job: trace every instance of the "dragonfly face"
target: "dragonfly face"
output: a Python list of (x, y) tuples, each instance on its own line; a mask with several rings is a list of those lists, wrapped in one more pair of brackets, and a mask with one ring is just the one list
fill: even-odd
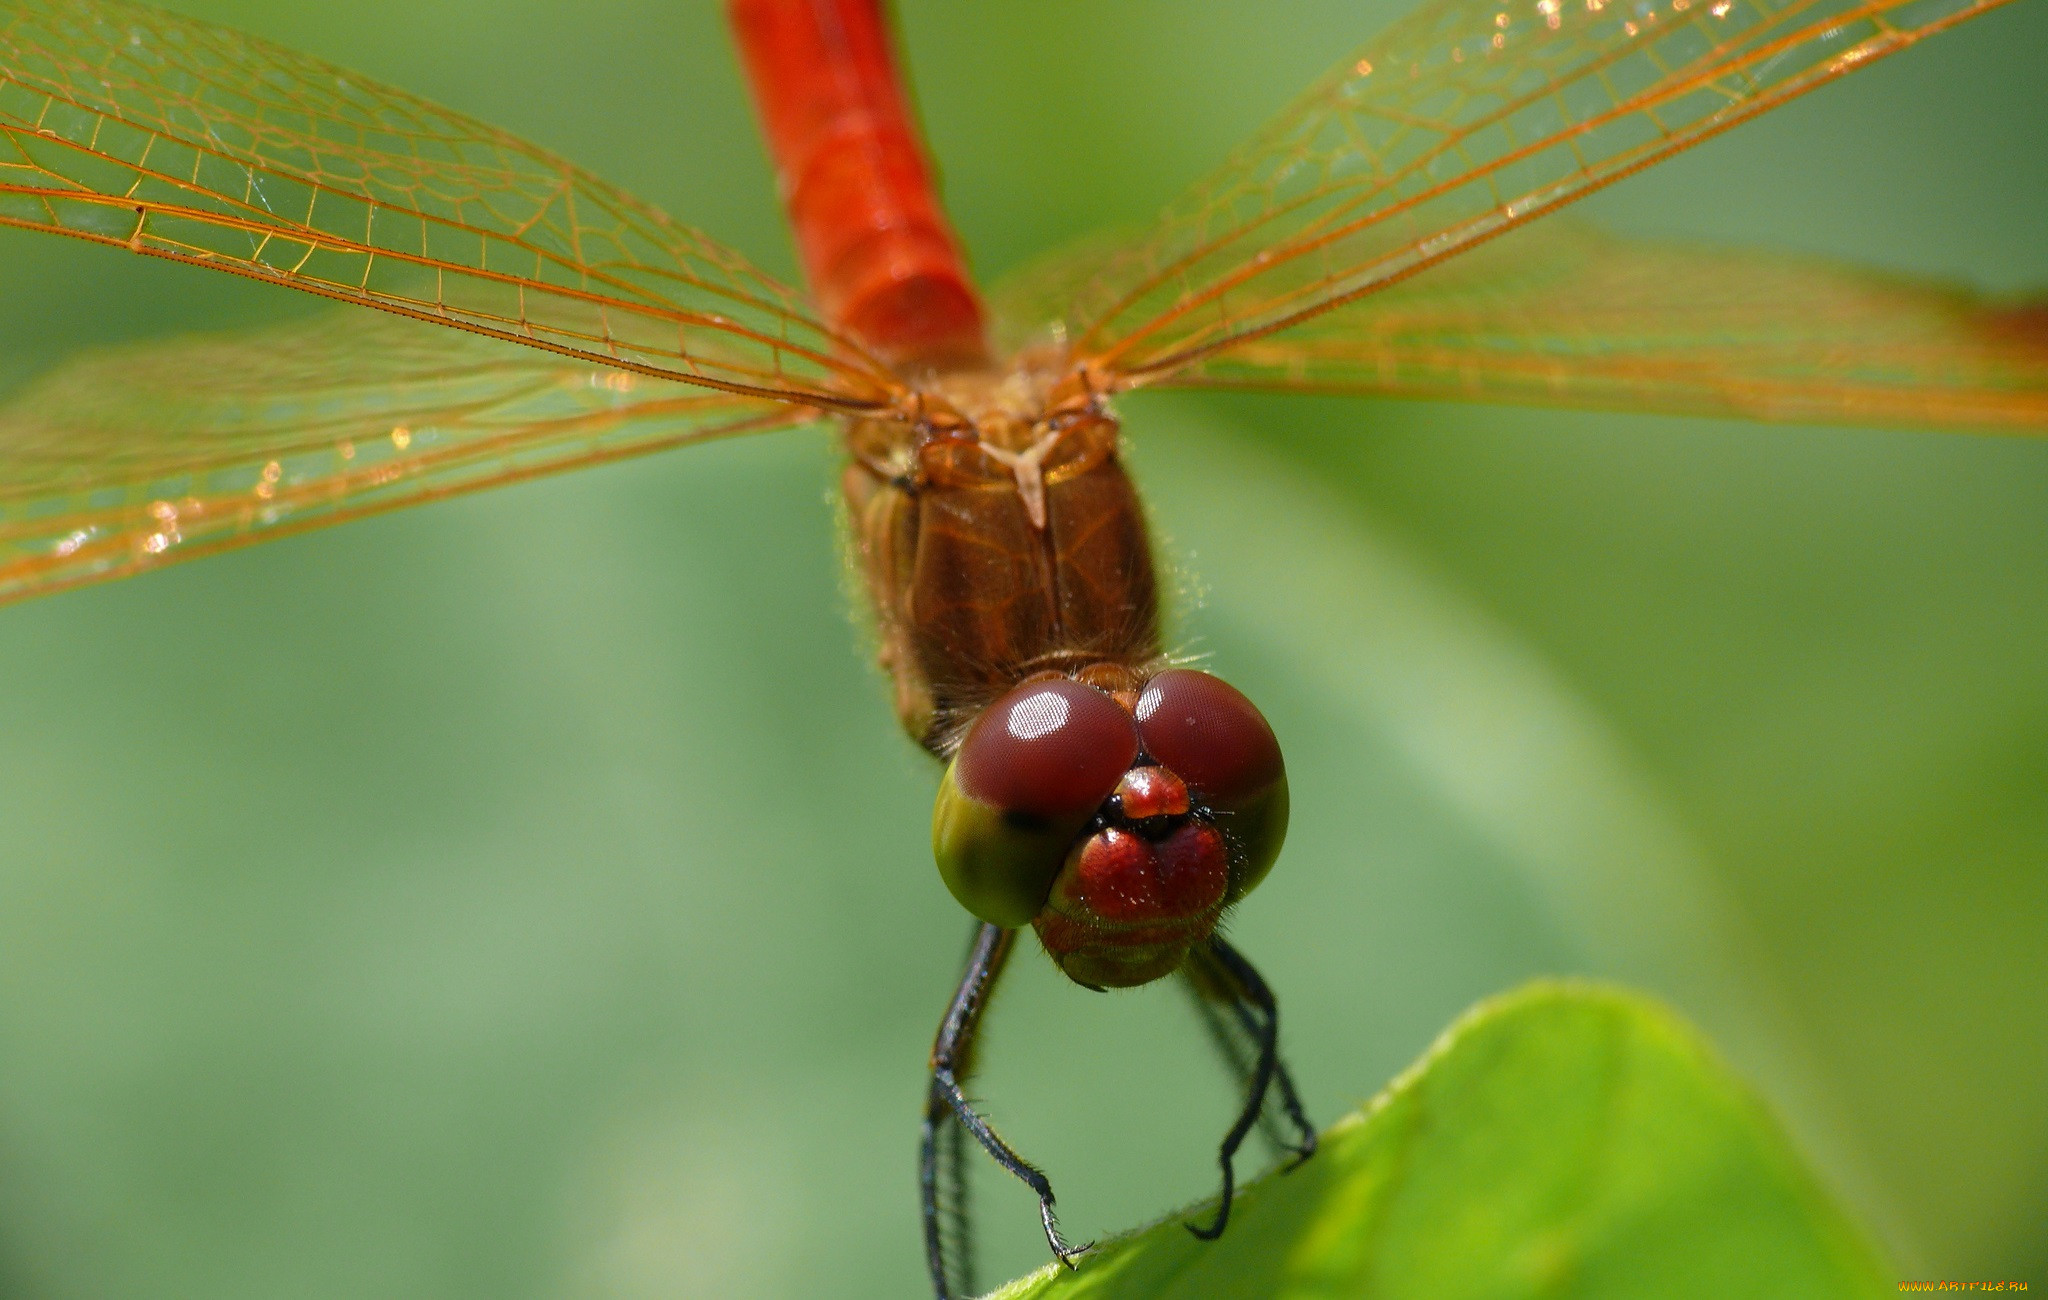
[(1144, 682), (1114, 665), (1100, 665), (1073, 679), (1053, 672), (1028, 680), (999, 699), (969, 728), (943, 779), (935, 807), (933, 841), (940, 872), (958, 901), (982, 920), (1011, 928), (1030, 923), (1062, 972), (1092, 988), (1140, 986), (1178, 970), (1192, 947), (1210, 936), (1223, 912), (1257, 885), (1276, 858), (1285, 835), (1288, 789), (1278, 744), (1264, 718), (1239, 692), (1206, 673), (1171, 668)]

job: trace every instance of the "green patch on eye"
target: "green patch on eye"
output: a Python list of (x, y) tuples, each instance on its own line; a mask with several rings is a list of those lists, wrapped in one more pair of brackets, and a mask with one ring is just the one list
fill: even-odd
[(1028, 925), (1041, 909), (1074, 839), (1085, 826), (1090, 813), (1062, 821), (1032, 814), (996, 809), (963, 792), (956, 781), (954, 766), (949, 764), (934, 804), (933, 851), (942, 879), (957, 901), (977, 918), (1011, 929)]

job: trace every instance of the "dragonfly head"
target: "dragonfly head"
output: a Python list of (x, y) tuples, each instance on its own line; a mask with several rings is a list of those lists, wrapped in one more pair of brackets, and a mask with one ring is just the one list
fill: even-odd
[(1014, 929), (1030, 923), (1064, 974), (1091, 988), (1142, 985), (1178, 969), (1191, 947), (1207, 938), (1224, 912), (1262, 880), (1280, 851), (1288, 815), (1287, 784), (1278, 744), (1262, 715), (1240, 692), (1207, 673), (1171, 668), (1142, 682), (1119, 668), (1075, 678), (1052, 674), (1026, 680), (985, 709), (968, 729), (944, 777), (934, 811), (934, 851), (942, 877), (962, 905), (983, 920)]

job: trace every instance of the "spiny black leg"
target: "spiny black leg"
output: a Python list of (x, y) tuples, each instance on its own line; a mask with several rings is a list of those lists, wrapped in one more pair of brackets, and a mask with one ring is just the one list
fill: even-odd
[(958, 1266), (957, 1271), (958, 1289), (965, 1295), (980, 1294), (973, 1236), (968, 1168), (969, 1146), (963, 1126), (952, 1120), (944, 1128), (942, 1154), (947, 1177), (955, 1192), (950, 1217)]
[(1280, 1091), (1283, 1110), (1296, 1130), (1297, 1136), (1294, 1142), (1281, 1144), (1293, 1155), (1281, 1172), (1291, 1172), (1316, 1153), (1319, 1140), (1315, 1128), (1306, 1115), (1290, 1073), (1283, 1062), (1276, 1058), (1276, 1081)]
[[(928, 1086), (920, 1143), (920, 1197), (928, 1266), (935, 1293), (940, 1299), (977, 1294), (973, 1252), (970, 1189), (967, 1177), (965, 1131), (947, 1098)], [(977, 921), (970, 930), (965, 974), (940, 1031), (943, 1039), (972, 980), (980, 979), (978, 1001), (984, 1005), (1006, 955), (983, 952), (987, 927)], [(956, 1050), (956, 1070), (962, 1077), (971, 1072), (971, 1041)], [(978, 1006), (970, 1012), (970, 1019), (979, 1017)]]
[(922, 1124), (920, 1183), (928, 1266), (938, 1297), (965, 1296), (978, 1294), (971, 1228), (970, 1188), (966, 1176), (966, 1136), (948, 1104), (929, 1096)]
[[(1254, 1078), (1262, 1015), (1249, 999), (1244, 985), (1221, 963), (1207, 944), (1195, 950), (1181, 972), (1183, 983), (1227, 1067), (1248, 1093)], [(1258, 1123), (1261, 1132), (1277, 1151), (1289, 1152), (1295, 1158), (1285, 1167), (1290, 1171), (1315, 1152), (1318, 1139), (1313, 1125), (1306, 1117), (1289, 1070), (1276, 1053), (1274, 1060), (1274, 1080), (1280, 1091), (1281, 1113), (1295, 1128), (1296, 1137), (1290, 1141), (1279, 1133), (1278, 1118), (1270, 1108), (1262, 1109)], [(1249, 969), (1249, 963), (1233, 950), (1237, 962)]]
[(1210, 1226), (1187, 1225), (1192, 1234), (1205, 1241), (1219, 1238), (1227, 1224), (1235, 1193), (1234, 1155), (1263, 1112), (1277, 1057), (1277, 1011), (1270, 993), (1253, 969), (1220, 939), (1213, 937), (1206, 946), (1205, 962), (1224, 978), (1225, 986), (1238, 994), (1232, 1001), (1236, 1006), (1248, 1002), (1258, 1014), (1248, 1026), (1256, 1053), (1244, 1107), (1221, 1143), (1218, 1155), (1223, 1180), (1216, 1216)]
[[(1278, 1057), (1278, 1009), (1271, 991), (1250, 963), (1223, 939), (1214, 936), (1194, 955), (1189, 977), (1198, 994), (1205, 993), (1224, 1002), (1247, 1039), (1252, 1059), (1244, 1108), (1222, 1142), (1219, 1153), (1223, 1185), (1215, 1220), (1206, 1227), (1187, 1225), (1194, 1236), (1210, 1241), (1220, 1236), (1226, 1227), (1235, 1191), (1233, 1157), (1252, 1128), (1261, 1122), (1268, 1091), (1278, 1078), (1282, 1107), (1302, 1137), (1292, 1148), (1297, 1154), (1296, 1165), (1315, 1151), (1314, 1130), (1305, 1117), (1291, 1079)], [(1241, 1061), (1236, 1052), (1225, 1054)]]
[[(1278, 1053), (1277, 1002), (1266, 989), (1266, 1004), (1275, 1019), (1273, 1030), (1274, 1052), (1274, 1080), (1280, 1092), (1283, 1113), (1296, 1130), (1296, 1140), (1289, 1142), (1274, 1136), (1275, 1145), (1294, 1154), (1286, 1169), (1292, 1170), (1315, 1153), (1318, 1143), (1317, 1131), (1306, 1116), (1290, 1072)], [(1258, 1022), (1254, 1009), (1242, 997), (1231, 1000), (1230, 1010), (1245, 1034), (1257, 1034)], [(1236, 960), (1251, 969), (1241, 954), (1232, 952)]]
[(1043, 1228), (1054, 1255), (1068, 1267), (1087, 1247), (1070, 1247), (1059, 1234), (1049, 1180), (1000, 1138), (966, 1098), (960, 1084), (971, 1072), (974, 1038), (988, 998), (1014, 944), (1015, 932), (985, 923), (977, 931), (965, 973), (944, 1018), (933, 1048), (925, 1119), (921, 1185), (929, 1264), (936, 1294), (943, 1300), (949, 1297), (938, 1201), (940, 1139), (947, 1113), (1005, 1169), (1029, 1186), (1039, 1200)]
[[(1255, 1070), (1257, 1019), (1220, 972), (1203, 973), (1193, 955), (1182, 971), (1183, 984), (1218, 1054), (1233, 1079), (1248, 1092)], [(1284, 1153), (1291, 1157), (1284, 1170), (1290, 1171), (1314, 1153), (1318, 1139), (1303, 1111), (1290, 1073), (1284, 1061), (1276, 1058), (1274, 1081), (1280, 1092), (1280, 1108), (1263, 1107), (1256, 1128), (1276, 1153)], [(1290, 1138), (1281, 1129), (1282, 1119), (1291, 1121), (1298, 1135)]]

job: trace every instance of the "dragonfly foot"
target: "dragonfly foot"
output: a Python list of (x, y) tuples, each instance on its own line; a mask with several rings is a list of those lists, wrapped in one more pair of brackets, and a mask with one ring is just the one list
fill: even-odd
[(1282, 1173), (1291, 1173), (1314, 1155), (1318, 1149), (1318, 1137), (1313, 1131), (1304, 1127), (1302, 1140), (1292, 1147), (1293, 1156), (1282, 1169)]
[(1214, 1241), (1221, 1237), (1227, 1225), (1232, 1207), (1234, 1182), (1226, 1166), (1224, 1190), (1213, 1222), (1206, 1227), (1191, 1223), (1183, 1224), (1193, 1236), (1204, 1241)]
[(1075, 1261), (1093, 1248), (1093, 1242), (1076, 1246), (1068, 1244), (1061, 1235), (1057, 1223), (1054, 1204), (1049, 1187), (1039, 1190), (1041, 1221), (1051, 1251), (1062, 1265), (1070, 1269), (1078, 1267)]

